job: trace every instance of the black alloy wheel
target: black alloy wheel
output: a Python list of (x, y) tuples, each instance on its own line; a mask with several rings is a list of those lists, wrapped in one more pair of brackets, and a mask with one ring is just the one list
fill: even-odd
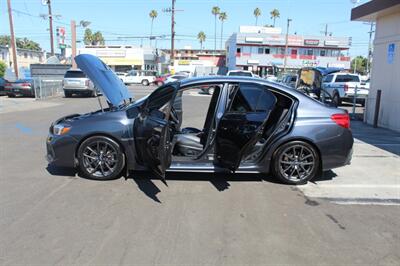
[(120, 177), (121, 172), (124, 167), (125, 163), (124, 155), (119, 144), (107, 137), (101, 136), (95, 136), (87, 139), (80, 146), (78, 152), (78, 156), (79, 168), (84, 176), (87, 178), (97, 180), (111, 180)]
[(317, 175), (319, 171), (320, 159), (318, 153), (313, 146), (305, 142), (301, 141), (293, 141), (285, 144), (278, 148), (277, 152), (275, 154), (273, 162), (273, 172), (276, 177), (281, 181), (287, 184), (303, 184), (312, 179)]

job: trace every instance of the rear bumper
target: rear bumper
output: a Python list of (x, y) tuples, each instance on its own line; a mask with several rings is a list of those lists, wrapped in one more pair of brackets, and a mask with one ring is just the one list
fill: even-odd
[(4, 93), (6, 93), (6, 95), (19, 96), (35, 96), (35, 94), (33, 90), (31, 89), (10, 89), (12, 90), (8, 90)]

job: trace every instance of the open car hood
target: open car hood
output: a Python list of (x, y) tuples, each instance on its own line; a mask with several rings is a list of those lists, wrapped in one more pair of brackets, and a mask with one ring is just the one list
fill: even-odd
[(119, 106), (124, 100), (128, 100), (133, 98), (129, 92), (127, 88), (123, 83), (109, 67), (102, 61), (98, 57), (88, 54), (82, 54), (75, 57), (75, 61), (80, 69), (85, 73), (98, 89), (100, 89), (109, 102), (114, 106)]

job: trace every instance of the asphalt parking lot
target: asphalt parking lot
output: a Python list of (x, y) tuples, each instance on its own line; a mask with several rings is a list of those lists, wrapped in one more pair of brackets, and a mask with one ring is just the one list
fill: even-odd
[[(398, 133), (382, 129), (374, 129), (359, 122), (351, 124), (355, 140), (352, 165), (327, 172), (320, 178), (303, 186), (290, 186), (276, 183), (274, 177), (253, 174), (227, 175), (168, 173), (166, 184), (143, 173), (135, 173), (126, 178), (103, 182), (82, 179), (73, 170), (48, 167), (45, 157), (45, 141), (50, 123), (63, 115), (89, 112), (99, 109), (96, 98), (67, 98), (59, 97), (38, 101), (23, 98), (11, 99), (0, 97), (0, 225), (0, 265), (117, 265), (270, 265), (274, 264), (333, 265), (400, 265), (400, 137)], [(202, 127), (198, 114), (210, 97), (193, 93), (186, 96), (188, 101), (188, 125)], [(137, 99), (151, 92), (155, 87), (130, 86)]]

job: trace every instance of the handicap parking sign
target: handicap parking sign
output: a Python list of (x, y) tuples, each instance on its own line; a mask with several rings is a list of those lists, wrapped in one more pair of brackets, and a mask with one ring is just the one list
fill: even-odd
[(387, 63), (389, 64), (393, 64), (395, 56), (395, 43), (392, 43), (388, 45), (387, 56)]

